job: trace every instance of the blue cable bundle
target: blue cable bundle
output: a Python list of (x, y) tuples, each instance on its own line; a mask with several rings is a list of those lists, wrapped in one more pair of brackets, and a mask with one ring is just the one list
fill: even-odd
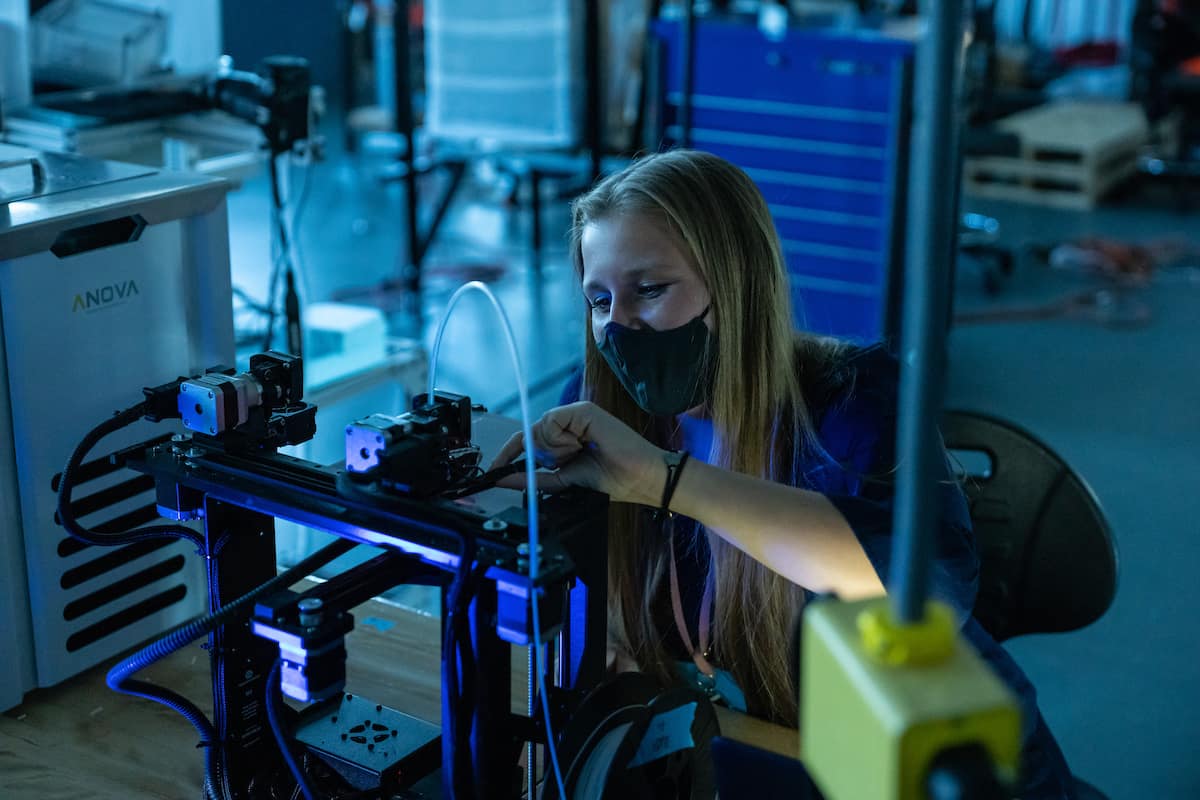
[(177, 693), (144, 681), (133, 680), (132, 676), (201, 637), (210, 633), (240, 614), (260, 597), (286, 588), (352, 549), (356, 543), (339, 539), (257, 588), (228, 604), (210, 615), (182, 624), (151, 644), (118, 663), (107, 673), (107, 685), (115, 691), (144, 698), (165, 705), (183, 716), (200, 734), (199, 746), (206, 749), (205, 769), (206, 781), (212, 789), (219, 785), (216, 779), (219, 765), (215, 756), (215, 748), (219, 743), (215, 728), (201, 710), (188, 700)]

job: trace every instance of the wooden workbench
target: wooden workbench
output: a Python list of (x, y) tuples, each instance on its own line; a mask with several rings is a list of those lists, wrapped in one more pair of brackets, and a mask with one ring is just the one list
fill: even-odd
[[(195, 800), (201, 796), (202, 758), (194, 729), (180, 716), (156, 703), (115, 693), (107, 688), (103, 679), (111, 661), (52, 688), (31, 692), (20, 706), (0, 716), (0, 797), (4, 800), (52, 800), (160, 798)], [(432, 722), (440, 718), (440, 649), (438, 621), (376, 600), (356, 609), (356, 628), (347, 638), (347, 690)], [(197, 642), (140, 674), (150, 681), (177, 690), (211, 715), (211, 690), (208, 655)], [(797, 753), (797, 732), (718, 708), (722, 734), (790, 755)], [(513, 648), (512, 693), (515, 704), (525, 702), (525, 649)]]

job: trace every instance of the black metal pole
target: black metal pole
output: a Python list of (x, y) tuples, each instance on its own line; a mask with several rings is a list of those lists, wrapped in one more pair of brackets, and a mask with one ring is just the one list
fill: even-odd
[(405, 218), (407, 261), (402, 267), (403, 272), (402, 279), (406, 288), (415, 294), (420, 291), (420, 233), (418, 227), (418, 207), (419, 201), (415, 160), (415, 115), (412, 102), (411, 61), (412, 57), (409, 20), (410, 6), (409, 0), (397, 0), (393, 18), (394, 65), (396, 110), (396, 130), (403, 137), (404, 149), (402, 156), (404, 166)]
[(695, 26), (693, 0), (684, 0), (683, 4), (680, 39), (681, 65), (681, 95), (678, 108), (679, 146), (685, 148), (691, 147), (692, 106), (694, 82)]
[[(246, 787), (274, 765), (283, 765), (265, 723), (266, 679), (277, 653), (276, 644), (252, 633), (249, 625), (229, 624), (218, 628), (208, 637), (213, 691), (214, 724), (220, 738), (222, 765), (229, 787)], [(204, 518), (209, 609), (212, 613), (276, 576), (274, 518), (266, 515), (210, 498), (206, 498)], [(223, 796), (223, 790), (217, 786), (217, 796)]]
[(340, 52), (342, 73), (342, 115), (346, 123), (344, 127), (344, 147), (347, 152), (354, 153), (358, 148), (358, 140), (355, 132), (349, 122), (350, 111), (356, 106), (357, 84), (355, 73), (359, 52), (359, 34), (351, 29), (350, 18), (350, 10), (353, 4), (347, 0), (339, 0), (337, 8), (338, 12)]
[[(603, 83), (600, 53), (600, 17), (598, 0), (585, 0), (584, 52), (585, 104), (584, 127), (585, 146), (589, 156), (590, 184), (594, 184), (601, 174), (604, 143)], [(538, 221), (535, 215), (534, 224)]]
[(898, 471), (894, 514), (895, 530), (891, 595), (899, 621), (912, 622), (923, 618), (935, 529), (938, 524), (938, 483), (945, 467), (936, 428), (943, 398), (946, 361), (945, 339), (956, 215), (957, 90), (962, 29), (962, 3), (957, 0), (924, 0), (920, 9), (927, 26), (916, 52), (915, 108), (908, 204), (910, 225), (902, 311), (901, 362), (897, 441)]

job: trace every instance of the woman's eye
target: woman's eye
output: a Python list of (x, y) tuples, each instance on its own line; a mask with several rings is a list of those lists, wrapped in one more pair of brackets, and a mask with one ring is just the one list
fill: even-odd
[(661, 282), (661, 284), (644, 284), (639, 286), (637, 292), (639, 297), (644, 298), (655, 298), (660, 296), (669, 285)]
[(604, 312), (608, 310), (611, 304), (611, 299), (606, 296), (602, 296), (591, 299), (589, 302), (592, 310)]

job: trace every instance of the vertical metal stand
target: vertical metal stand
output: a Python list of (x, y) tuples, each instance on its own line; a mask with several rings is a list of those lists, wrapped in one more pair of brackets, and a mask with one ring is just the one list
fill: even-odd
[(910, 161), (913, 143), (912, 128), (913, 66), (907, 61), (894, 75), (892, 99), (893, 105), (890, 117), (897, 155), (893, 160), (893, 174), (888, 204), (891, 209), (888, 236), (888, 257), (883, 286), (885, 302), (880, 323), (883, 341), (892, 353), (900, 347), (899, 338), (903, 312), (902, 307), (906, 273), (905, 263), (909, 217), (906, 193), (910, 191)]
[(695, 36), (695, 26), (693, 0), (685, 0), (682, 4), (681, 43), (681, 95), (678, 109), (679, 143), (680, 147), (687, 148), (691, 147), (692, 107), (694, 80)]
[[(275, 643), (252, 634), (249, 625), (230, 625), (219, 627), (209, 638), (214, 708), (214, 724), (220, 740), (224, 778), (232, 788), (249, 786), (254, 776), (267, 773), (282, 764), (281, 756), (265, 723), (266, 679), (277, 652)], [(210, 614), (276, 576), (274, 518), (208, 498), (205, 505), (205, 530), (207, 546), (207, 571)]]
[[(527, 648), (527, 676), (526, 685), (527, 693), (526, 714), (531, 720), (536, 718), (537, 706), (536, 693), (537, 689), (536, 670), (543, 668), (535, 661), (533, 648)], [(529, 741), (525, 747), (526, 765), (525, 770), (526, 800), (536, 800), (537, 748), (533, 741)]]
[(470, 632), (475, 658), (472, 668), (476, 697), (470, 719), (471, 727), (470, 737), (474, 783), (473, 797), (503, 799), (512, 797), (516, 766), (513, 759), (515, 741), (510, 723), (511, 693), (511, 645), (497, 636), (495, 625), (497, 610), (497, 589), (494, 581), (483, 581), (469, 608)]
[(933, 538), (938, 520), (938, 482), (944, 466), (936, 427), (943, 399), (946, 362), (945, 336), (947, 328), (954, 234), (957, 223), (954, 158), (958, 145), (956, 106), (962, 24), (962, 3), (926, 0), (921, 9), (928, 26), (916, 54), (915, 112), (908, 205), (912, 222), (906, 260), (901, 342), (901, 371), (896, 452), (899, 466), (894, 513), (893, 574), (891, 594), (899, 621), (911, 622), (923, 619)]
[(542, 264), (541, 257), (542, 243), (541, 219), (542, 207), (541, 202), (542, 172), (535, 166), (530, 169), (530, 213), (531, 217), (530, 224), (530, 239), (531, 261), (534, 271), (540, 274)]
[(405, 287), (415, 295), (420, 291), (420, 236), (418, 226), (418, 200), (417, 173), (415, 159), (415, 113), (412, 106), (410, 4), (409, 0), (397, 0), (394, 18), (396, 119), (396, 130), (403, 137), (404, 149), (402, 156), (405, 197), (405, 222), (407, 257), (401, 277)]
[(584, 43), (585, 80), (585, 103), (584, 136), (590, 162), (590, 183), (594, 183), (600, 177), (602, 170), (602, 155), (604, 144), (603, 84), (600, 57), (600, 17), (598, 0), (585, 0)]
[(605, 676), (607, 649), (607, 585), (608, 557), (606, 532), (599, 530), (595, 536), (583, 537), (586, 550), (576, 550), (571, 554), (576, 564), (582, 565), (568, 592), (566, 617), (562, 638), (562, 651), (560, 655), (560, 685), (571, 688), (594, 686), (601, 682)]
[(337, 7), (339, 17), (340, 39), (340, 50), (342, 73), (341, 89), (342, 95), (344, 127), (343, 136), (344, 147), (347, 153), (355, 153), (358, 149), (358, 138), (353, 128), (349, 123), (349, 112), (356, 104), (357, 86), (355, 75), (360, 49), (360, 36), (350, 28), (350, 10), (352, 3), (347, 0), (339, 0)]

